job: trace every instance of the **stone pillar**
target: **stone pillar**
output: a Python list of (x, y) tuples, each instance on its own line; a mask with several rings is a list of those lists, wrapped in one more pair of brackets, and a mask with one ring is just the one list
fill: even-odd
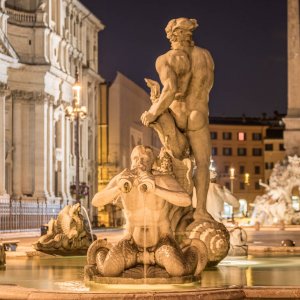
[(284, 141), (287, 155), (296, 155), (300, 156), (300, 55), (300, 42), (299, 19), (299, 0), (288, 0), (288, 109), (287, 116), (283, 119), (286, 126), (284, 134)]
[(0, 91), (0, 196), (1, 196), (6, 194), (5, 185), (5, 100), (6, 94), (5, 96), (5, 91), (1, 90)]
[(66, 166), (66, 157), (65, 148), (66, 144), (65, 135), (66, 130), (65, 125), (65, 117), (64, 112), (62, 109), (61, 116), (61, 188), (62, 198), (65, 202), (67, 200), (66, 191), (65, 192), (66, 172), (66, 168), (69, 166)]
[(22, 131), (23, 133), (22, 126), (22, 95), (17, 91), (13, 93), (13, 194), (14, 198), (22, 197)]
[(67, 197), (70, 204), (72, 200), (73, 199), (70, 193), (71, 176), (70, 174), (71, 164), (70, 160), (71, 150), (71, 135), (70, 130), (71, 126), (73, 126), (71, 122), (67, 118), (66, 123), (66, 153), (65, 157), (66, 173), (66, 189), (65, 187)]
[(54, 181), (53, 183), (54, 175), (54, 165), (53, 158), (54, 140), (54, 136), (53, 132), (54, 126), (53, 117), (54, 119), (53, 112), (53, 102), (51, 101), (49, 105), (49, 143), (48, 147), (49, 155), (48, 163), (49, 161), (48, 168), (49, 172), (48, 173), (48, 190), (51, 197), (55, 198), (54, 189)]
[(22, 169), (21, 167), (22, 175), (22, 194), (29, 195), (33, 195), (33, 158), (33, 154), (32, 150), (31, 138), (32, 132), (30, 131), (34, 129), (34, 125), (32, 122), (32, 118), (35, 116), (31, 114), (32, 105), (30, 105), (33, 100), (33, 94), (29, 95), (24, 94), (22, 105)]
[(47, 183), (47, 176), (48, 154), (48, 98), (42, 95), (40, 99), (35, 102), (35, 156), (34, 160), (35, 168), (35, 173), (34, 182), (35, 188), (34, 197), (39, 198), (48, 198)]

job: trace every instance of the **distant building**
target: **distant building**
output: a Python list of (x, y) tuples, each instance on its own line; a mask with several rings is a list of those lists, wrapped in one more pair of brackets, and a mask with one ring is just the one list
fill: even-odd
[[(46, 0), (42, 1), (32, 0), (9, 0), (1, 1), (0, 16), (0, 200), (2, 205), (0, 229), (16, 229), (37, 227), (59, 211), (61, 207), (73, 200), (69, 187), (75, 180), (74, 124), (65, 118), (65, 107), (70, 104), (73, 98), (72, 86), (75, 81), (75, 69), (79, 70), (79, 80), (82, 86), (81, 104), (87, 107), (88, 117), (80, 124), (80, 181), (86, 183), (91, 197), (97, 191), (97, 166), (96, 162), (97, 134), (97, 120), (96, 115), (99, 97), (99, 84), (104, 81), (98, 73), (98, 32), (104, 28), (101, 22), (77, 0)], [(88, 197), (84, 198), (82, 203), (89, 209)], [(6, 222), (6, 213), (11, 214), (10, 223)]]
[(252, 203), (257, 195), (262, 194), (263, 188), (259, 185), (259, 181), (267, 182), (275, 163), (284, 158), (285, 154), (283, 143), (283, 134), (284, 126), (280, 116), (272, 118), (249, 118), (243, 117), (239, 118), (219, 117), (211, 117), (209, 126), (211, 134), (212, 148), (212, 158), (217, 169), (220, 183), (233, 191), (236, 196), (246, 204)]

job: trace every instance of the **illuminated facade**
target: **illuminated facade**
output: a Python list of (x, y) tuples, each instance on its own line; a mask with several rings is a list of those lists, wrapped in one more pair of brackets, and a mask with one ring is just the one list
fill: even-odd
[(283, 131), (284, 127), (280, 116), (268, 119), (264, 118), (210, 118), (210, 125), (212, 148), (212, 158), (217, 169), (219, 177), (219, 182), (224, 185), (234, 193), (238, 199), (242, 199), (246, 200), (248, 204), (254, 201), (256, 196), (263, 193), (263, 188), (259, 185), (259, 181), (267, 182), (275, 163), (284, 158), (285, 154), (283, 143)]
[[(56, 213), (59, 208), (74, 199), (70, 192), (70, 185), (74, 182), (75, 172), (74, 133), (73, 123), (65, 118), (65, 107), (71, 103), (73, 97), (72, 86), (75, 81), (75, 70), (79, 70), (79, 80), (82, 86), (81, 105), (87, 106), (87, 119), (80, 124), (80, 181), (87, 183), (91, 197), (97, 191), (97, 152), (97, 112), (99, 96), (99, 84), (104, 81), (98, 73), (98, 32), (104, 28), (101, 22), (77, 0), (21, 0), (3, 0), (0, 15), (0, 80), (1, 84), (0, 101), (0, 201), (21, 201), (25, 205), (31, 203), (32, 209), (37, 202), (39, 207), (43, 207), (47, 214)], [(84, 197), (83, 204), (89, 209), (88, 197)], [(35, 225), (25, 225), (30, 227)]]

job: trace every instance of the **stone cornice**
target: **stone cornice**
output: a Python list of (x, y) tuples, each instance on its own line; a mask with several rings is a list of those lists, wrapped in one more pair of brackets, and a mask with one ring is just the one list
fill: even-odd
[(39, 104), (46, 102), (49, 103), (53, 103), (54, 101), (54, 97), (48, 94), (43, 92), (31, 91), (18, 90), (14, 90), (10, 93), (12, 94), (13, 101), (24, 101), (26, 102), (31, 101), (36, 103)]

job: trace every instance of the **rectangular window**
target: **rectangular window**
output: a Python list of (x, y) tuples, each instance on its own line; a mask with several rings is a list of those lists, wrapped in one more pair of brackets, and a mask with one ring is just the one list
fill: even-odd
[(253, 133), (252, 136), (252, 140), (258, 141), (262, 140), (262, 134), (260, 133)]
[(255, 166), (254, 169), (254, 173), (256, 174), (260, 174), (260, 166)]
[(245, 166), (241, 165), (239, 168), (239, 172), (240, 174), (244, 174), (245, 172)]
[(260, 185), (259, 182), (255, 182), (255, 190), (259, 190), (260, 189)]
[(232, 133), (230, 132), (223, 132), (223, 140), (231, 140), (232, 138)]
[(230, 182), (225, 182), (225, 186), (229, 191), (231, 189)]
[(224, 167), (224, 173), (227, 174), (229, 173), (229, 167), (230, 166), (226, 165)]
[(285, 148), (283, 143), (280, 143), (279, 146), (279, 150), (281, 151), (285, 151)]
[(217, 138), (217, 132), (210, 132), (210, 135), (212, 140), (216, 140)]
[(238, 148), (237, 151), (237, 155), (240, 156), (246, 156), (247, 154), (247, 149), (245, 148)]
[(238, 141), (245, 141), (246, 139), (246, 133), (244, 132), (238, 132), (237, 137)]
[(240, 182), (240, 190), (245, 190), (245, 183), (244, 182)]
[(262, 149), (260, 148), (253, 148), (252, 151), (252, 155), (255, 156), (262, 156)]
[(224, 147), (223, 150), (223, 155), (226, 156), (231, 156), (232, 154), (232, 148), (230, 147)]
[(265, 144), (265, 151), (273, 151), (273, 144), (267, 143), (269, 144)]
[(218, 148), (216, 147), (212, 147), (211, 154), (212, 156), (216, 156), (218, 153), (217, 149), (218, 151)]
[(266, 162), (265, 165), (265, 169), (270, 170), (274, 168), (274, 163), (272, 162)]

